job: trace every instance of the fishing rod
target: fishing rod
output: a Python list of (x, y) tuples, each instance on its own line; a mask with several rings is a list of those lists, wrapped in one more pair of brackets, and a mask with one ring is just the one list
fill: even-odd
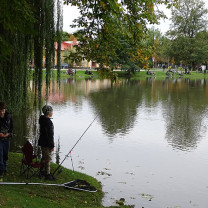
[(25, 183), (19, 182), (0, 182), (0, 185), (36, 185), (51, 186), (55, 186), (64, 187), (70, 189), (78, 190), (81, 191), (92, 192), (96, 192), (97, 190), (96, 188), (92, 186), (87, 182), (86, 181), (77, 179), (77, 180), (66, 182), (68, 183), (60, 184), (55, 184), (39, 183), (33, 183), (23, 182)]
[(55, 174), (61, 166), (66, 159), (68, 156), (69, 158), (69, 153), (70, 155), (72, 151), (79, 142), (84, 135), (90, 127), (94, 122), (96, 119), (98, 115), (97, 115), (87, 128), (77, 141), (68, 153), (63, 160), (58, 166), (55, 170), (52, 175), (54, 176)]

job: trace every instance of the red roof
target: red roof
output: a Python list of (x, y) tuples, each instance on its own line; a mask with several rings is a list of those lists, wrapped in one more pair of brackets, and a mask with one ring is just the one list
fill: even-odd
[[(78, 43), (76, 39), (72, 40), (74, 41), (65, 41), (61, 43), (61, 51), (68, 50), (66, 49), (70, 49), (73, 47), (71, 46), (78, 45)], [(58, 43), (56, 42), (55, 42), (55, 47), (56, 51), (58, 47)]]

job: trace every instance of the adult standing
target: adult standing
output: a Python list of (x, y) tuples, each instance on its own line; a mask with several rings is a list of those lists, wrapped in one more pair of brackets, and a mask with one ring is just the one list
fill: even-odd
[(185, 74), (187, 74), (187, 65), (185, 65)]
[(164, 72), (166, 67), (165, 64), (161, 67), (163, 68), (163, 72)]
[(7, 165), (8, 155), (10, 144), (10, 137), (12, 137), (13, 125), (12, 117), (6, 109), (6, 105), (5, 102), (0, 102), (0, 182), (1, 180), (2, 182), (4, 173), (7, 171)]
[(56, 180), (50, 172), (50, 162), (52, 158), (52, 152), (54, 149), (54, 126), (52, 120), (51, 122), (51, 118), (53, 114), (53, 110), (51, 106), (49, 105), (45, 105), (42, 109), (43, 115), (41, 115), (39, 119), (40, 129), (40, 136), (38, 141), (38, 145), (41, 146), (42, 155), (41, 162), (41, 172), (44, 176), (45, 175), (46, 180)]

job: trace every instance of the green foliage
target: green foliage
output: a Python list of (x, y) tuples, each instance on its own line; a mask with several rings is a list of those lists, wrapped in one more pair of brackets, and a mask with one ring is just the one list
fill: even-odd
[[(0, 0), (0, 6), (1, 4), (0, 13), (0, 75), (0, 100), (7, 100), (16, 104), (20, 104), (20, 105), (24, 102), (23, 98), (21, 102), (21, 96), (18, 96), (19, 93), (24, 95), (25, 91), (24, 87), (27, 81), (27, 73), (25, 70), (27, 61), (28, 51), (29, 38), (29, 34), (34, 32), (32, 25), (34, 24), (35, 20), (31, 10), (31, 2), (24, 0), (20, 1), (16, 0), (11, 0), (10, 3), (3, 0)], [(21, 35), (24, 33), (26, 35)]]
[(56, 29), (57, 45), (58, 43), (57, 52), (57, 78), (59, 81), (60, 77), (61, 61), (61, 49), (62, 33), (62, 28), (63, 24), (62, 19), (61, 2), (61, 0), (57, 0), (57, 16)]
[[(91, 1), (81, 0), (77, 1), (65, 0), (66, 5), (67, 4), (71, 3), (72, 6), (77, 6), (80, 11), (81, 16), (75, 20), (75, 27), (80, 27), (81, 29), (76, 33), (76, 37), (78, 37), (80, 47), (77, 47), (77, 53), (80, 57), (100, 63), (100, 67), (107, 66), (111, 68), (111, 69), (123, 64), (121, 57), (127, 57), (125, 65), (129, 65), (129, 69), (134, 69), (135, 67), (132, 68), (132, 64), (138, 65), (137, 61), (144, 65), (149, 54), (149, 47), (147, 51), (145, 46), (142, 42), (145, 36), (147, 23), (157, 23), (158, 19), (164, 14), (155, 10), (157, 4), (166, 4), (169, 8), (170, 4), (170, 1), (142, 0), (133, 1), (129, 0), (122, 1), (112, 0), (105, 0), (99, 1), (95, 0)], [(123, 48), (124, 44), (128, 47)], [(139, 54), (137, 51), (140, 49)]]
[(61, 38), (62, 42), (67, 41), (69, 40), (70, 36), (70, 35), (68, 32), (64, 32), (63, 30), (62, 35), (62, 40)]
[[(51, 69), (54, 64), (54, 42), (55, 30), (54, 23), (55, 25), (54, 11), (55, 6), (54, 4), (55, 0), (43, 0), (39, 1), (33, 0), (11, 0), (9, 3), (3, 0), (0, 0), (1, 9), (0, 10), (0, 68), (2, 76), (0, 76), (0, 86), (1, 90), (0, 94), (0, 98), (8, 103), (13, 103), (14, 108), (19, 108), (25, 105), (28, 77), (28, 72), (29, 64), (34, 65), (34, 76), (36, 92), (41, 92), (42, 75), (43, 61), (44, 54), (46, 58), (45, 63), (47, 74), (47, 85), (49, 82)], [(61, 17), (61, 10), (58, 9), (59, 12)], [(61, 24), (59, 28), (60, 31)]]
[(1, 37), (4, 33), (2, 32), (5, 30), (9, 32), (23, 32), (29, 34), (31, 33), (31, 29), (34, 32), (32, 25), (34, 23), (35, 19), (32, 13), (33, 13), (32, 4), (32, 0), (20, 0), (22, 1), (16, 0), (11, 0), (8, 5), (8, 2), (4, 0), (0, 0), (0, 6), (1, 4), (0, 13), (0, 21), (1, 33)]
[(51, 75), (51, 68), (53, 67), (54, 63), (54, 55), (55, 57), (54, 48), (54, 38), (55, 34), (54, 17), (54, 11), (53, 13), (54, 7), (54, 2), (52, 1), (48, 1), (46, 2), (45, 3), (45, 26), (44, 24), (45, 30), (45, 54), (46, 66), (45, 64), (46, 70), (46, 85), (49, 86), (50, 79)]
[(172, 23), (172, 27), (170, 31), (169, 32), (170, 35), (174, 37), (180, 36), (184, 36), (192, 38), (194, 38), (198, 32), (205, 30), (208, 22), (207, 21), (206, 16), (208, 12), (208, 9), (205, 8), (205, 3), (201, 0), (181, 0), (179, 6), (172, 10), (172, 18), (171, 16)]
[[(161, 33), (157, 28), (156, 30), (153, 26), (153, 28), (150, 28), (147, 32), (147, 36), (145, 42), (146, 40), (146, 45), (150, 47), (152, 51), (152, 55), (154, 58), (154, 62), (157, 63), (161, 63), (168, 62), (167, 59), (167, 55), (165, 51), (163, 50), (165, 49), (164, 46), (166, 46), (167, 42), (167, 38), (163, 35)], [(150, 57), (149, 62), (153, 64), (152, 61), (152, 57)]]
[(166, 34), (171, 38), (167, 41), (166, 50), (165, 48), (166, 54), (170, 59), (174, 59), (177, 64), (181, 64), (180, 63), (188, 65), (192, 65), (192, 68), (195, 68), (199, 64), (203, 63), (207, 61), (207, 56), (208, 52), (207, 43), (208, 43), (206, 27), (207, 24), (206, 15), (208, 12), (203, 1), (199, 0), (184, 0), (180, 2), (179, 7), (176, 7), (172, 12), (172, 22), (173, 22), (171, 30)]
[(141, 68), (142, 67), (140, 62), (139, 62), (138, 58), (136, 58), (134, 57), (138, 55), (137, 50), (137, 49), (134, 45), (132, 40), (127, 37), (120, 35), (118, 35), (117, 39), (119, 44), (114, 47), (115, 51), (115, 56), (109, 55), (109, 64), (111, 69), (121, 68), (121, 70), (129, 71), (128, 72), (128, 73), (133, 72), (133, 73), (137, 70), (139, 69), (139, 64)]
[[(36, 94), (40, 98), (42, 79), (43, 57), (46, 57), (45, 63), (47, 75), (45, 78), (48, 86), (51, 75), (50, 70), (54, 63), (54, 39), (58, 42), (57, 56), (58, 78), (60, 77), (60, 68), (61, 60), (60, 56), (62, 33), (62, 0), (42, 0), (38, 1), (34, 0), (11, 0), (9, 4), (5, 0), (0, 0), (0, 68), (2, 76), (0, 78), (1, 98), (11, 103), (19, 104), (19, 106), (24, 105), (25, 94), (27, 86), (29, 62), (34, 66), (34, 77), (36, 90)], [(96, 0), (91, 1), (81, 0), (76, 1), (66, 0), (63, 2), (78, 7), (81, 15), (75, 22), (75, 26), (83, 28), (77, 33), (81, 47), (77, 47), (77, 61), (84, 58), (88, 60), (97, 61), (101, 67), (106, 66), (114, 68), (121, 64), (125, 66), (125, 64), (129, 65), (129, 70), (134, 70), (140, 64), (144, 65), (150, 53), (143, 42), (145, 36), (147, 23), (156, 23), (160, 17), (165, 15), (155, 9), (158, 4), (165, 4), (168, 8), (178, 0), (169, 1), (165, 0), (135, 0), (137, 1), (127, 0), (120, 1), (114, 0), (104, 0), (100, 1)], [(127, 63), (122, 63), (122, 57), (125, 57)], [(11, 96), (12, 91), (16, 92), (16, 97)], [(128, 46), (122, 51), (123, 45)], [(6, 83), (7, 79), (11, 81)], [(15, 99), (15, 103), (11, 101)], [(53, 14), (56, 10), (56, 15)]]
[(104, 79), (108, 78), (106, 79), (110, 79), (114, 82), (117, 82), (118, 80), (118, 74), (117, 73), (112, 71), (112, 70), (106, 68), (102, 68), (98, 70), (98, 75), (102, 78)]

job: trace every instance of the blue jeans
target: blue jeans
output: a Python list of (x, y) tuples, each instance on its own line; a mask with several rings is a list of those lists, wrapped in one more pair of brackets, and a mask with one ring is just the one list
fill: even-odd
[(7, 137), (7, 139), (1, 139), (0, 137), (0, 172), (4, 172), (7, 168), (7, 167), (8, 154), (10, 145), (10, 141)]

